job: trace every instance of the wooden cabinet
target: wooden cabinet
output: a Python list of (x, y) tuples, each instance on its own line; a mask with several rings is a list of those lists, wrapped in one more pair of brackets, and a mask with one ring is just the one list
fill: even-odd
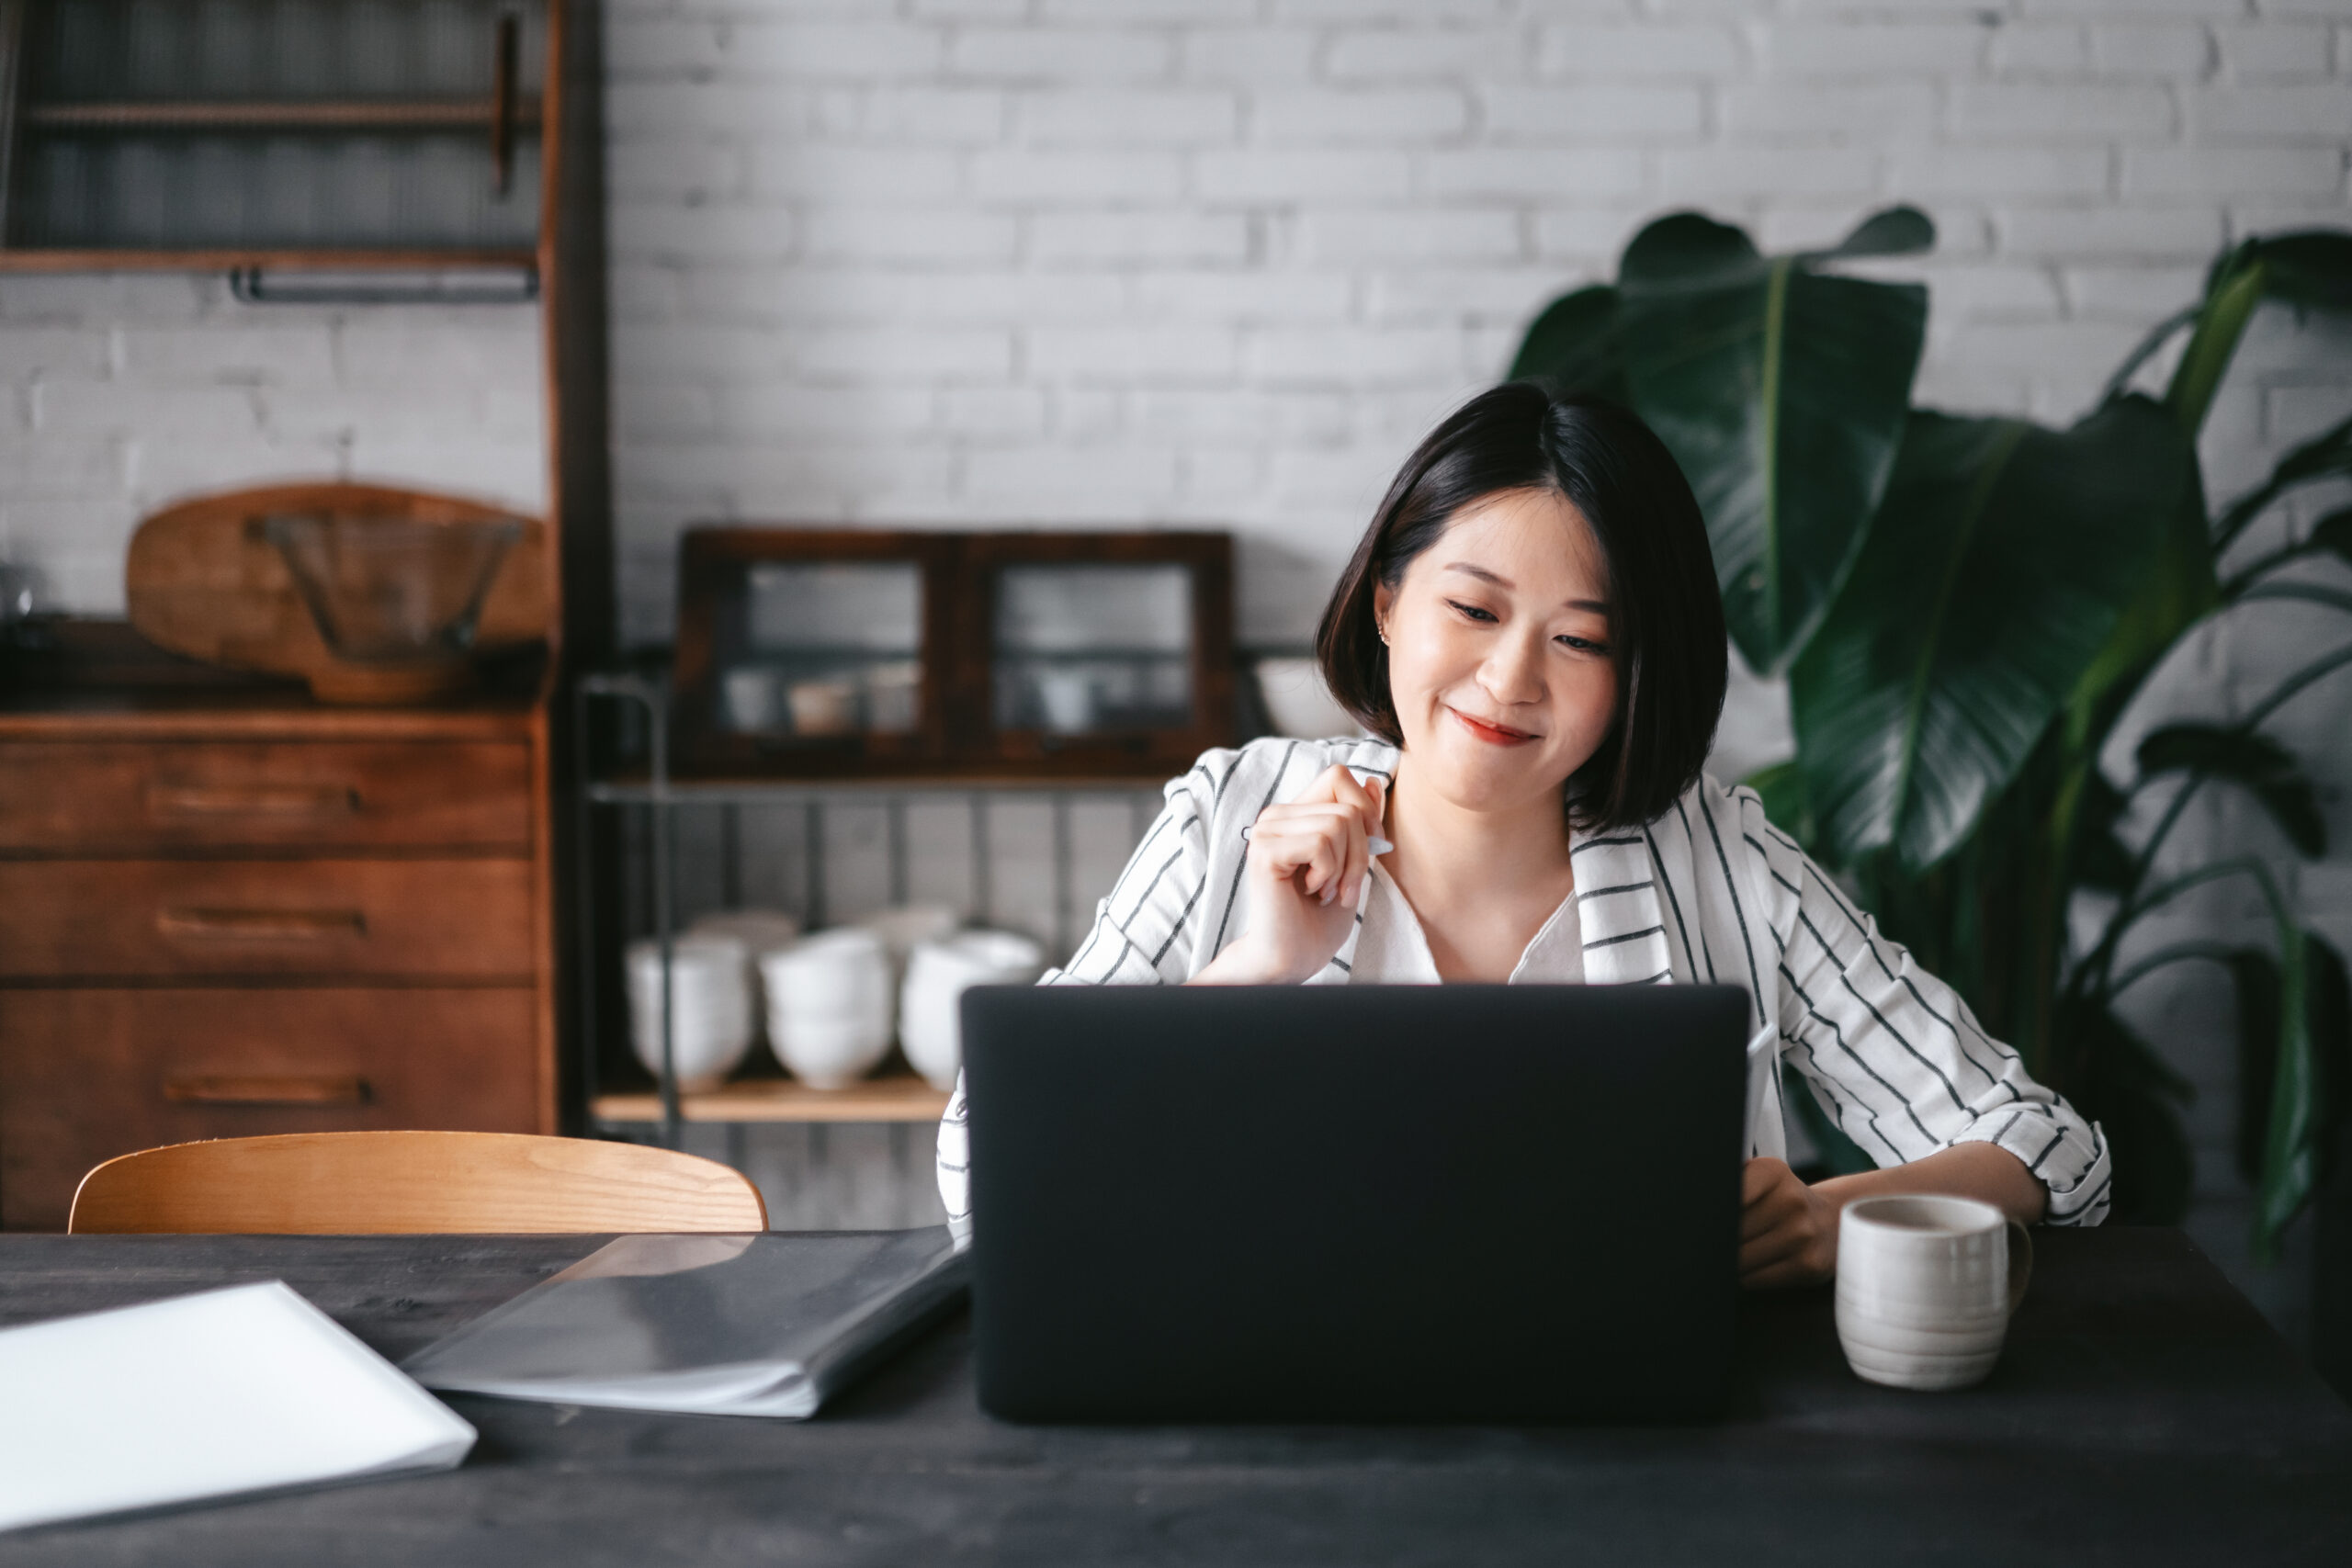
[(557, 1127), (548, 849), (539, 828), (547, 757), (544, 707), (535, 695), (433, 710), (334, 711), (291, 692), (254, 691), (236, 702), (119, 693), (0, 705), (0, 1223), (12, 1229), (62, 1227), (78, 1178), (97, 1162), (144, 1146), (200, 1137), (344, 1128), (432, 1127), (553, 1133)]

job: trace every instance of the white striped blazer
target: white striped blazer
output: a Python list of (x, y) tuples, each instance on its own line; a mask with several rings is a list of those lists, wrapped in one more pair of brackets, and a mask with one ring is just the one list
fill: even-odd
[[(1725, 983), (1749, 992), (1751, 1032), (1778, 1033), (1778, 1060), (1800, 1074), (1830, 1120), (1883, 1167), (1912, 1161), (1965, 1141), (1992, 1142), (2017, 1156), (2047, 1186), (2049, 1224), (2097, 1224), (2109, 1209), (2110, 1160), (2101, 1130), (2030, 1077), (2015, 1051), (1987, 1035), (1955, 992), (1925, 972), (1767, 818), (1755, 792), (1705, 778), (1642, 829), (1571, 837), (1587, 984)], [(1077, 953), (1040, 984), (1182, 984), (1239, 934), (1245, 913), (1243, 830), (1270, 805), (1291, 798), (1336, 761), (1363, 776), (1392, 776), (1398, 751), (1379, 740), (1274, 740), (1208, 752), (1165, 789), (1167, 806), (1145, 836)], [(938, 1176), (952, 1224), (967, 1230), (965, 1106), (960, 1087), (940, 1128)], [(1346, 984), (1354, 935), (1317, 980)]]

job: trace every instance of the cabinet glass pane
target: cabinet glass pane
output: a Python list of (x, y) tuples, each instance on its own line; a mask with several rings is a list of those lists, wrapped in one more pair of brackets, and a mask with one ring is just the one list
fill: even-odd
[(994, 722), (998, 728), (1077, 734), (1184, 726), (1192, 717), (1193, 615), (1191, 570), (1182, 565), (1057, 564), (1001, 568), (994, 594)]
[(810, 739), (912, 732), (918, 727), (922, 644), (922, 569), (914, 563), (763, 563), (746, 570), (736, 634), (718, 646), (718, 725), (739, 734)]

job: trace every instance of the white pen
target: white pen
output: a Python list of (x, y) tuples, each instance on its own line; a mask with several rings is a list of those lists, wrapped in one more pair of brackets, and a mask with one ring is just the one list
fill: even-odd
[(1369, 836), (1369, 852), (1371, 856), (1377, 857), (1392, 852), (1395, 847), (1393, 842), (1376, 834)]

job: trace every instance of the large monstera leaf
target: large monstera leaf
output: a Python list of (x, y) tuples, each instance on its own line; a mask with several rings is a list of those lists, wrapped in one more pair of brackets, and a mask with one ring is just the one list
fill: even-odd
[(1566, 390), (1592, 393), (1620, 403), (1631, 402), (1624, 378), (1623, 347), (1618, 335), (1618, 290), (1610, 285), (1594, 285), (1562, 297), (1547, 307), (1529, 328), (1509, 374), (1511, 379), (1544, 378)]
[(1634, 405), (1663, 438), (1689, 477), (1708, 526), (1730, 632), (1752, 669), (1779, 673), (1803, 649), (1854, 565), (1892, 468), (1924, 339), (1928, 303), (1924, 288), (1845, 277), (1818, 270), (1829, 261), (1922, 250), (1933, 241), (1932, 226), (1916, 210), (1896, 208), (1872, 217), (1834, 250), (1766, 258), (1739, 230), (1686, 212), (1655, 221), (1634, 239), (1623, 259), (1611, 328)]
[(1826, 849), (1838, 862), (1890, 848), (1913, 870), (1929, 867), (1955, 848), (2022, 764), (2049, 723), (2079, 683), (2159, 562), (2166, 529), (2195, 474), (2193, 455), (2177, 422), (2158, 404), (2136, 395), (2117, 400), (2063, 434), (2021, 422), (1913, 413), (1869, 540), (1833, 610), (1792, 672), (1792, 699), (1807, 795)]

